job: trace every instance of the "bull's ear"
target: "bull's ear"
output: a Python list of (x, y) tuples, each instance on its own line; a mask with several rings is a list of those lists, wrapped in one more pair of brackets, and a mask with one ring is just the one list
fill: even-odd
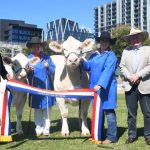
[(23, 62), (23, 64), (27, 64), (29, 62), (29, 58), (24, 55), (24, 54), (20, 52), (21, 53), (19, 53), (15, 56), (10, 59), (14, 62), (16, 60), (20, 62), (20, 63)]
[(11, 65), (12, 63), (12, 59), (10, 57), (6, 56), (4, 57), (3, 58), (3, 62), (6, 64)]
[(84, 52), (88, 51), (92, 51), (93, 47), (95, 43), (96, 42), (92, 39), (90, 38), (88, 39), (87, 39), (83, 42), (82, 43), (80, 46), (80, 49)]
[(50, 41), (49, 47), (51, 50), (57, 53), (61, 53), (63, 51), (62, 47), (58, 42), (54, 41), (52, 41), (51, 43)]

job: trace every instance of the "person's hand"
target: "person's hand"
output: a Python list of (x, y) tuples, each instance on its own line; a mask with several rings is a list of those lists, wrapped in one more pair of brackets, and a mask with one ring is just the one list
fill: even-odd
[(13, 79), (13, 78), (10, 74), (6, 74), (6, 79), (9, 80)]
[(86, 61), (85, 57), (83, 56), (80, 57), (80, 62)]
[(49, 65), (47, 61), (44, 61), (44, 65), (47, 69), (49, 66)]
[(100, 90), (101, 88), (101, 86), (99, 85), (95, 85), (94, 88), (95, 93), (96, 92)]
[(135, 84), (139, 83), (139, 79), (140, 79), (138, 75), (136, 74), (132, 74), (130, 78), (130, 81), (134, 84)]
[(34, 66), (30, 65), (28, 65), (28, 67), (26, 69), (27, 75), (28, 75), (32, 73), (33, 75), (34, 70)]

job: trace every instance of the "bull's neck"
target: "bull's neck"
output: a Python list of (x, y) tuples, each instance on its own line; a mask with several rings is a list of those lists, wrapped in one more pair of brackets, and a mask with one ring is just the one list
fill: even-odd
[(68, 75), (71, 81), (74, 85), (80, 84), (81, 80), (81, 72), (80, 67), (79, 67), (72, 69), (68, 67), (66, 67)]

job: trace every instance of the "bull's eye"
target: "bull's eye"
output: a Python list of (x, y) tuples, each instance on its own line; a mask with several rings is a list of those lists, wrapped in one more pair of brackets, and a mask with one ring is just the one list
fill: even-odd
[(14, 66), (12, 66), (12, 70), (14, 70)]

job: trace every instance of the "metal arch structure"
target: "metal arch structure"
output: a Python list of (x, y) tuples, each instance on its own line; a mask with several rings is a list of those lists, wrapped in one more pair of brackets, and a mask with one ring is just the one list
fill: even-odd
[[(59, 23), (57, 26), (56, 21), (55, 19), (52, 26), (55, 30), (55, 32), (57, 40), (58, 41), (59, 32), (61, 32), (62, 36), (62, 40), (61, 38), (62, 42), (64, 40), (64, 36), (67, 28), (69, 29), (69, 32), (71, 30), (70, 25), (69, 19), (66, 19), (64, 26), (64, 29), (62, 26), (62, 19), (63, 18), (59, 19)], [(79, 29), (78, 28), (78, 24), (75, 22), (74, 22), (72, 31), (76, 31), (74, 30), (78, 31)], [(50, 40), (52, 40), (53, 34), (55, 33), (51, 32), (49, 33), (50, 35)], [(48, 23), (47, 26), (48, 30), (50, 30), (50, 23)]]
[(6, 56), (12, 57), (16, 55), (17, 53), (22, 52), (22, 49), (25, 48), (25, 44), (18, 44), (14, 43), (4, 42), (0, 41), (0, 53), (3, 55), (8, 55)]
[[(53, 37), (56, 37), (56, 41), (63, 42), (65, 39), (65, 35), (69, 36), (73, 36), (74, 37), (76, 36), (81, 37), (81, 35), (84, 35), (86, 38), (84, 40), (87, 38), (89, 38), (93, 37), (93, 34), (89, 31), (91, 31), (90, 29), (82, 26), (81, 29), (79, 26), (77, 22), (70, 20), (66, 18), (60, 18), (60, 19), (52, 21), (53, 22), (48, 22), (47, 25), (47, 40), (54, 40)], [(81, 39), (78, 39), (77, 37), (75, 37), (79, 40)]]

